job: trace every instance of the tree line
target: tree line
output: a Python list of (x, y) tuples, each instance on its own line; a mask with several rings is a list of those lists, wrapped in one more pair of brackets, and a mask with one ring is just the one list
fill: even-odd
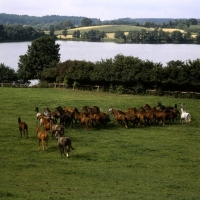
[[(54, 25), (57, 23), (68, 21), (71, 21), (76, 27), (81, 25), (82, 20), (88, 21), (90, 24), (90, 19), (92, 23), (92, 25), (120, 25), (124, 24), (129, 25), (137, 25), (141, 26), (159, 28), (157, 27), (164, 28), (181, 28), (181, 29), (186, 26), (195, 25), (199, 23), (200, 19), (190, 18), (189, 19), (185, 18), (178, 19), (170, 18), (121, 18), (113, 20), (105, 20), (101, 21), (100, 19), (96, 18), (87, 18), (83, 16), (68, 16), (50, 15), (39, 17), (35, 16), (21, 15), (12, 14), (0, 13), (0, 24), (6, 25), (17, 24), (33, 26), (39, 25), (46, 25), (46, 24), (50, 25)], [(49, 27), (46, 29), (49, 30)]]
[(45, 33), (43, 32), (39, 32), (34, 29), (34, 28), (29, 26), (15, 25), (10, 26), (0, 25), (0, 41), (6, 42), (7, 41), (25, 41), (29, 40), (31, 41), (35, 39), (45, 35)]
[(182, 32), (177, 30), (170, 32), (162, 31), (164, 30), (160, 28), (156, 28), (152, 31), (147, 31), (143, 29), (140, 31), (132, 31), (128, 32), (128, 35), (124, 35), (126, 34), (122, 31), (119, 31), (115, 32), (115, 38), (120, 39), (122, 39), (123, 42), (134, 43), (193, 43), (200, 44), (200, 31), (197, 33), (195, 37), (193, 36), (192, 35), (190, 31), (183, 33)]
[[(156, 28), (152, 31), (145, 31), (147, 30), (143, 29), (140, 31), (137, 30), (133, 31), (129, 31), (127, 35), (126, 35), (124, 31), (116, 31), (114, 36), (115, 38), (115, 42), (126, 43), (189, 43), (200, 44), (200, 30), (194, 38), (191, 33), (192, 32), (183, 33), (180, 31), (176, 31), (168, 32), (164, 31), (161, 29)], [(88, 41), (104, 41), (104, 38), (106, 38), (106, 32), (92, 29), (89, 31), (81, 33), (79, 30), (74, 31), (72, 36), (74, 37), (72, 38), (84, 39), (82, 40), (86, 39)], [(66, 34), (63, 33), (66, 37), (67, 33)]]
[[(117, 42), (138, 43), (195, 43), (200, 44), (200, 30), (194, 38), (191, 33), (192, 32), (182, 33), (181, 31), (165, 32), (160, 28), (156, 28), (152, 31), (146, 31), (144, 28), (140, 31), (130, 31), (127, 36), (123, 31), (119, 31), (115, 32), (115, 38)], [(29, 40), (31, 41), (35, 39), (45, 35), (44, 31), (37, 31), (32, 27), (28, 26), (16, 25), (11, 25), (7, 26), (5, 25), (0, 25), (0, 41), (25, 41)], [(73, 38), (90, 41), (105, 41), (101, 39), (106, 38), (106, 32), (102, 31), (92, 29), (92, 30), (82, 33), (78, 30), (73, 32)], [(66, 27), (70, 28), (74, 25), (69, 21), (60, 23), (64, 26), (62, 28)], [(52, 24), (50, 27), (50, 35), (54, 37), (55, 28)], [(63, 35), (67, 36), (67, 29), (64, 29)], [(83, 25), (84, 27), (86, 22), (83, 18)]]
[(200, 92), (200, 60), (198, 59), (193, 61), (189, 60), (187, 62), (179, 61), (171, 61), (167, 63), (167, 66), (163, 67), (162, 63), (154, 63), (150, 61), (145, 61), (140, 59), (136, 57), (120, 55), (116, 55), (114, 59), (110, 59), (102, 60), (97, 62), (77, 61), (68, 60), (62, 63), (60, 63), (53, 69), (44, 70), (41, 76), (41, 81), (54, 82), (62, 82), (66, 83), (68, 87), (77, 87), (85, 85), (100, 85), (105, 91), (109, 91), (132, 94), (144, 94), (148, 90), (157, 90), (160, 94), (164, 91), (172, 90), (177, 91), (189, 91)]

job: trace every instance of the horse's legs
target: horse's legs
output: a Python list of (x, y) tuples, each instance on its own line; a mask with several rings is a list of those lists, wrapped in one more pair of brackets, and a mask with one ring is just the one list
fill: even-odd
[(20, 129), (20, 133), (22, 139), (22, 131)]
[(52, 129), (52, 140), (54, 138), (53, 135), (54, 135), (54, 131)]
[(46, 150), (48, 150), (48, 140), (46, 140)]
[(45, 148), (44, 143), (44, 139), (42, 139), (42, 143), (43, 151)]
[(24, 138), (26, 137), (26, 130), (25, 129), (23, 130)]
[(60, 150), (61, 158), (62, 156), (62, 155), (64, 152), (64, 148), (61, 146), (59, 146)]
[(27, 128), (26, 133), (27, 139), (28, 137), (28, 130)]
[(69, 151), (69, 145), (67, 150), (66, 145), (63, 150), (65, 149), (66, 154), (65, 152), (66, 157), (69, 157), (69, 153), (70, 149)]
[(38, 151), (40, 148), (40, 140), (38, 138)]

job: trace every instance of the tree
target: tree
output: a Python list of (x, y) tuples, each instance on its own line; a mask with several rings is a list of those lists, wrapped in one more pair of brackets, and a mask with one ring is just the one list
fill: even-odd
[(91, 41), (100, 41), (102, 37), (103, 39), (106, 35), (104, 31), (102, 32), (98, 30), (91, 29), (90, 31), (86, 32), (84, 32), (81, 36), (81, 38), (90, 40)]
[(79, 30), (75, 31), (73, 33), (73, 38), (80, 38), (81, 33), (80, 32)]
[(130, 31), (127, 36), (127, 39), (131, 41), (132, 42), (139, 42), (140, 40), (140, 32), (138, 31)]
[(28, 46), (28, 50), (26, 54), (25, 55), (21, 55), (19, 60), (18, 67), (18, 77), (24, 80), (37, 79), (41, 79), (41, 73), (44, 69), (49, 68), (54, 68), (59, 63), (60, 59), (59, 49), (59, 44), (55, 44), (55, 41), (53, 37), (48, 36), (44, 36), (33, 41), (31, 45), (32, 46)]
[(91, 26), (92, 24), (92, 20), (88, 18), (83, 18), (81, 21), (81, 26)]
[(61, 22), (62, 27), (60, 28), (65, 29), (69, 29), (74, 28), (74, 24), (71, 20), (67, 20), (63, 22)]
[(6, 65), (2, 63), (0, 65), (0, 82), (9, 82), (16, 81), (17, 79), (17, 75), (15, 71), (9, 67), (8, 66), (4, 66)]
[(126, 39), (126, 37), (123, 31), (116, 31), (115, 34), (115, 38), (122, 39)]
[(183, 41), (183, 34), (179, 31), (173, 31), (171, 35), (171, 40), (172, 38), (173, 43), (179, 43)]
[(196, 36), (195, 40), (197, 44), (200, 44), (200, 31), (199, 31)]
[(50, 36), (54, 36), (55, 28), (54, 30), (54, 25), (50, 25)]
[(188, 24), (191, 25), (197, 25), (198, 23), (197, 19), (193, 18), (191, 18), (187, 20)]
[(65, 37), (66, 39), (67, 34), (67, 30), (65, 28), (62, 32), (62, 33)]

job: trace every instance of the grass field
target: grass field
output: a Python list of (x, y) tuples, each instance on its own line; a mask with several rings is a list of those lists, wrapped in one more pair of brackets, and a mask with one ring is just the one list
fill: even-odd
[[(1, 87), (0, 90), (0, 117), (1, 121), (0, 132), (0, 161), (1, 176), (0, 181), (0, 200), (15, 200), (26, 199), (33, 200), (38, 199), (42, 200), (87, 199), (120, 199), (181, 200), (200, 200), (200, 181), (199, 177), (200, 169), (200, 145), (199, 120), (200, 116), (199, 111), (200, 101), (188, 99), (171, 98), (156, 96), (149, 96), (123, 95), (93, 91), (83, 91), (77, 90), (48, 88), (43, 89), (35, 88), (9, 88)], [(107, 129), (103, 129), (97, 130), (93, 128), (86, 130), (78, 125), (73, 128), (66, 128), (66, 135), (70, 137), (75, 150), (71, 152), (71, 158), (61, 158), (60, 153), (55, 140), (50, 139), (48, 151), (38, 150), (36, 131), (36, 114), (34, 110), (37, 105), (41, 112), (44, 107), (49, 107), (52, 111), (56, 106), (76, 107), (80, 110), (84, 105), (88, 105), (89, 107), (98, 106), (106, 113), (110, 107), (125, 110), (130, 107), (134, 107), (139, 108), (147, 103), (155, 107), (159, 101), (165, 105), (173, 105), (177, 103), (180, 109), (180, 103), (184, 103), (186, 110), (192, 115), (192, 122), (189, 124), (180, 124), (179, 120), (172, 125), (160, 125), (125, 129), (124, 127), (117, 127), (113, 120), (109, 124)], [(19, 117), (29, 125), (29, 139), (21, 138), (19, 133), (17, 119)]]

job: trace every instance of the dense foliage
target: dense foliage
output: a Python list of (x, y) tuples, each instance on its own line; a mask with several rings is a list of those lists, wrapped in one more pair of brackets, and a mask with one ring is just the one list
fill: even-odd
[(73, 21), (75, 25), (80, 25), (80, 21), (83, 17), (66, 16), (50, 15), (40, 17), (24, 15), (9, 14), (1, 13), (0, 16), (0, 24), (16, 24), (14, 23), (25, 25), (30, 25), (32, 26), (40, 24), (51, 24), (55, 22), (59, 22), (58, 23), (70, 20), (71, 21)]
[(66, 16), (50, 15), (39, 17), (34, 16), (22, 15), (9, 14), (1, 13), (0, 16), (0, 24), (6, 25), (13, 24), (29, 25), (37, 29), (38, 30), (44, 30), (48, 31), (51, 24), (52, 25), (54, 26), (56, 30), (61, 30), (68, 29), (67, 27), (73, 28), (74, 27), (80, 26), (101, 25), (133, 25), (146, 27), (161, 28), (177, 28), (186, 30), (187, 29), (191, 26), (196, 25), (199, 23), (200, 19), (191, 18), (189, 19), (184, 18), (180, 19), (168, 18), (134, 18), (136, 19), (128, 18), (123, 18), (112, 20), (107, 20), (101, 21), (100, 19), (94, 18), (89, 18), (77, 16)]
[[(143, 29), (144, 30), (138, 31), (130, 31), (126, 37), (122, 31), (121, 35), (123, 35), (124, 42), (125, 41), (132, 43), (132, 42), (135, 43), (198, 43), (199, 45), (199, 32), (196, 37), (192, 37), (192, 35), (190, 31), (183, 33), (182, 32), (177, 30), (170, 32), (163, 31), (163, 29), (157, 28), (156, 28), (152, 31), (147, 31)], [(116, 39), (117, 38), (119, 37), (115, 35)]]
[[(17, 78), (26, 82), (31, 79), (38, 79), (42, 82), (51, 83), (55, 82), (64, 83), (69, 87), (73, 87), (84, 88), (85, 85), (92, 86), (99, 85), (102, 91), (106, 91), (133, 94), (142, 94), (146, 93), (146, 90), (156, 90), (158, 94), (162, 95), (164, 91), (187, 91), (200, 92), (200, 59), (195, 60), (193, 61), (189, 60), (185, 62), (179, 60), (168, 62), (166, 66), (164, 66), (160, 63), (154, 63), (148, 60), (144, 61), (136, 57), (120, 55), (116, 55), (114, 59), (107, 59), (96, 62), (92, 62), (72, 60), (68, 60), (58, 64), (59, 54), (54, 56), (55, 60), (50, 60), (51, 54), (45, 55), (46, 51), (49, 52), (48, 47), (43, 47), (47, 50), (44, 52), (38, 49), (38, 51), (41, 53), (37, 54), (36, 49), (38, 46), (39, 42), (46, 40), (50, 40), (46, 38), (32, 44), (29, 48), (28, 53), (20, 57), (20, 61), (17, 72), (16, 72), (3, 64), (0, 65), (0, 82), (9, 82), (16, 81)], [(58, 52), (58, 46), (56, 46), (54, 51)], [(38, 54), (44, 55), (41, 58)]]
[(45, 33), (44, 32), (40, 32), (36, 31), (33, 27), (29, 26), (15, 25), (0, 25), (0, 41), (22, 41), (33, 40), (37, 38), (45, 35)]
[(83, 61), (73, 61), (69, 60), (65, 62), (61, 63), (56, 67), (54, 81), (67, 83), (68, 87), (72, 87), (75, 83), (80, 86), (89, 85), (99, 85), (106, 91), (119, 91), (120, 87), (120, 93), (131, 93), (136, 94), (141, 93), (145, 93), (147, 89), (156, 89), (161, 95), (164, 90), (185, 91), (193, 91), (200, 92), (200, 60), (198, 59), (193, 61), (189, 60), (185, 63), (179, 60), (175, 61), (171, 61), (164, 67), (159, 63), (154, 63), (150, 61), (144, 61), (138, 58), (130, 56), (116, 55), (114, 59), (110, 59), (102, 60), (96, 63)]
[(14, 69), (10, 68), (11, 67), (5, 66), (2, 62), (0, 65), (0, 81), (1, 83), (5, 83), (5, 82), (9, 83), (13, 81), (17, 80), (17, 74)]
[[(84, 39), (88, 40), (89, 41), (99, 41), (106, 36), (106, 33), (104, 32), (100, 32), (102, 31), (91, 29), (93, 30), (87, 31), (89, 32), (84, 32), (81, 34), (81, 38)], [(76, 38), (78, 34), (76, 31), (76, 34), (72, 34), (75, 35)]]

